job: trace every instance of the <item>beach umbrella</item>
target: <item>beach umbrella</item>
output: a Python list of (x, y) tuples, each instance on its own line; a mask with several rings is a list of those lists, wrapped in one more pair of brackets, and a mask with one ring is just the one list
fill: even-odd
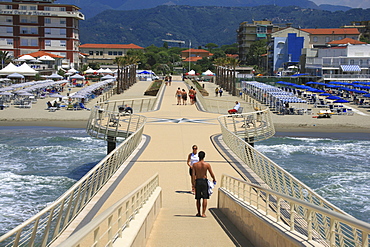
[(326, 99), (334, 100), (338, 100), (342, 98), (341, 97), (332, 95), (333, 96), (326, 97)]
[(100, 78), (103, 80), (110, 79), (116, 79), (114, 76), (110, 75), (106, 75)]
[(63, 98), (64, 96), (57, 94), (52, 94), (50, 95), (49, 96), (49, 97), (58, 98)]
[(81, 75), (77, 74), (74, 75), (69, 78), (74, 79), (85, 79), (85, 77)]
[(320, 96), (333, 96), (329, 93), (322, 93), (320, 94), (318, 95)]
[(23, 92), (17, 95), (24, 96), (35, 96), (31, 93), (27, 92)]
[(342, 99), (337, 99), (339, 100), (336, 100), (332, 103), (348, 103), (349, 101)]
[(14, 94), (10, 92), (0, 92), (0, 95), (6, 95), (10, 96)]

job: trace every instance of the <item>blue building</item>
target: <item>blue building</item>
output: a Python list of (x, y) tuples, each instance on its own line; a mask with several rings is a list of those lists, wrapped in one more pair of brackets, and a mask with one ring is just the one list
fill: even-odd
[(288, 71), (295, 72), (299, 67), (300, 57), (302, 53), (302, 50), (304, 46), (304, 37), (297, 37), (297, 33), (288, 33), (287, 37), (274, 37), (273, 42), (273, 62), (272, 67), (274, 74), (284, 71)]

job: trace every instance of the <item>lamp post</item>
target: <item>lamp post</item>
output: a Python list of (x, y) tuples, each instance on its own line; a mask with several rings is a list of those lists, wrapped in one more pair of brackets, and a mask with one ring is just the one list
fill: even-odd
[(189, 68), (188, 72), (190, 72), (190, 68), (191, 60), (190, 62), (191, 52), (191, 40), (189, 40)]

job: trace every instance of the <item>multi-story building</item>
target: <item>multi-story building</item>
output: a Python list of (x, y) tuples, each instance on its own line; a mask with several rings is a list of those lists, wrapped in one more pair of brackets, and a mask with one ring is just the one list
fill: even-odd
[(314, 29), (301, 29), (301, 30), (310, 34), (309, 44), (309, 48), (313, 48), (326, 47), (328, 42), (330, 42), (336, 40), (341, 40), (345, 38), (350, 38), (355, 40), (359, 40), (360, 34), (361, 34), (357, 28), (316, 28)]
[(237, 39), (239, 51), (239, 59), (242, 63), (246, 63), (246, 57), (248, 53), (249, 49), (253, 42), (263, 39), (269, 39), (271, 34), (279, 29), (279, 27), (271, 23), (271, 21), (264, 20), (262, 21), (253, 21), (253, 25), (247, 22), (241, 22), (237, 31)]
[(297, 71), (299, 69), (299, 65), (301, 53), (303, 48), (309, 48), (309, 33), (303, 31), (292, 27), (287, 27), (275, 32), (271, 34), (271, 42), (269, 48), (269, 52), (268, 56), (269, 58), (269, 62), (268, 71), (270, 75), (274, 75), (278, 72), (282, 72), (290, 67), (295, 67), (297, 70), (291, 70), (291, 72)]
[(39, 51), (43, 51), (64, 57), (63, 63), (73, 67), (78, 68), (79, 64), (79, 20), (84, 20), (84, 15), (80, 12), (78, 7), (73, 5), (59, 4), (54, 4), (54, 0), (14, 0), (6, 2), (0, 2), (0, 50), (8, 51), (10, 55), (16, 58), (24, 54), (33, 53)]
[(367, 39), (368, 40), (370, 40), (370, 21), (355, 21), (351, 22), (351, 25), (346, 25), (342, 27), (346, 28), (357, 28), (363, 37)]
[(125, 56), (129, 50), (144, 50), (144, 48), (134, 44), (82, 44), (84, 45), (80, 45), (80, 51), (85, 54), (86, 54), (86, 59), (84, 60), (88, 63), (113, 64), (115, 59), (115, 58), (121, 56)]
[[(305, 59), (305, 72), (306, 72), (312, 75), (323, 76), (325, 80), (368, 80), (370, 75), (370, 44), (356, 44), (356, 42), (349, 43), (347, 38), (339, 47), (337, 42), (335, 42), (335, 46), (324, 48), (316, 48), (304, 49)], [(348, 42), (345, 45), (344, 42)]]
[(213, 54), (206, 50), (202, 49), (197, 49), (189, 48), (191, 49), (183, 50), (181, 53), (181, 57), (184, 62), (195, 62), (205, 57), (208, 58), (213, 55)]

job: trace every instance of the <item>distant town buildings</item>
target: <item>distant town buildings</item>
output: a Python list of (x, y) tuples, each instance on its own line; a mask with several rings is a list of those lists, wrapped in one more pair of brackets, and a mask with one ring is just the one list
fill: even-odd
[(144, 50), (144, 48), (134, 44), (83, 44), (79, 46), (81, 53), (83, 53), (85, 57), (85, 63), (90, 63), (113, 64), (116, 57), (123, 56), (127, 55), (128, 50)]
[(190, 48), (192, 49), (188, 49), (181, 52), (181, 57), (184, 63), (185, 62), (195, 62), (202, 59), (202, 58), (207, 57), (207, 58), (213, 55), (213, 54), (206, 50), (202, 49), (196, 49)]
[(9, 0), (9, 2), (0, 2), (0, 50), (9, 52), (10, 55), (17, 59), (20, 55), (43, 51), (63, 57), (62, 63), (66, 68), (73, 67), (78, 67), (80, 62), (79, 57), (79, 21), (84, 19), (84, 15), (80, 12), (78, 7), (73, 5), (59, 4), (54, 4), (54, 0)]

